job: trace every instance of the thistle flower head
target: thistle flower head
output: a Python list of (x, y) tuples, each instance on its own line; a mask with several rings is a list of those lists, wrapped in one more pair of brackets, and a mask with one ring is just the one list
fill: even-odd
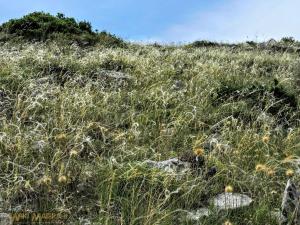
[(294, 174), (294, 170), (293, 169), (289, 169), (285, 171), (287, 172), (285, 173), (287, 177), (292, 177)]
[(225, 188), (225, 192), (228, 193), (232, 193), (233, 191), (233, 187), (231, 185), (227, 185)]
[(228, 220), (226, 221), (225, 221), (223, 225), (234, 225)]
[(58, 142), (63, 142), (67, 139), (67, 135), (63, 133), (62, 133), (60, 134), (59, 134), (55, 136), (55, 140)]
[(66, 183), (67, 181), (67, 177), (64, 175), (60, 175), (58, 178), (58, 182), (62, 184)]
[(255, 168), (256, 172), (266, 171), (267, 169), (266, 165), (262, 164), (257, 164)]
[(73, 149), (73, 150), (70, 151), (70, 156), (72, 157), (76, 157), (78, 155), (78, 151), (77, 151)]
[(40, 183), (48, 186), (49, 185), (52, 183), (52, 178), (50, 176), (46, 176), (46, 175), (42, 177), (40, 181)]
[(203, 148), (197, 148), (194, 150), (194, 154), (197, 156), (203, 156), (205, 152)]
[(267, 175), (270, 176), (274, 176), (275, 175), (275, 171), (274, 170), (269, 168), (267, 171)]
[(262, 141), (265, 143), (268, 143), (270, 140), (270, 136), (269, 135), (265, 135), (262, 137)]

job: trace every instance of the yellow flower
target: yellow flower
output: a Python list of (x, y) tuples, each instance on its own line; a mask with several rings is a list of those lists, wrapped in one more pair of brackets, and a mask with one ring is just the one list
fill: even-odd
[(287, 157), (282, 160), (284, 164), (285, 163), (290, 162), (295, 158), (294, 155), (287, 155), (289, 156), (285, 156)]
[(194, 150), (194, 154), (197, 156), (203, 156), (205, 152), (203, 148), (197, 148)]
[(75, 150), (71, 150), (70, 153), (71, 158), (72, 157), (76, 157), (78, 155), (78, 151)]
[(227, 185), (225, 188), (225, 192), (228, 193), (232, 193), (233, 191), (233, 187), (231, 185)]
[(225, 221), (223, 225), (234, 225), (228, 220), (226, 221)]
[(292, 177), (294, 174), (294, 170), (292, 169), (288, 169), (285, 174), (287, 175), (285, 176)]
[(67, 135), (63, 133), (61, 134), (59, 134), (55, 136), (55, 140), (59, 142), (63, 142), (67, 139)]
[(266, 171), (267, 167), (265, 165), (261, 164), (257, 164), (255, 168), (256, 172)]
[(29, 181), (26, 181), (24, 187), (25, 185), (25, 189), (31, 189), (31, 186)]
[(232, 152), (234, 153), (232, 154), (238, 155), (240, 152), (238, 150), (236, 150)]
[(40, 182), (43, 184), (48, 186), (49, 185), (52, 183), (52, 178), (48, 176), (43, 176), (45, 177), (41, 178)]
[(268, 143), (270, 140), (270, 136), (268, 135), (264, 135), (262, 139), (262, 140), (264, 143)]
[(270, 176), (274, 176), (275, 175), (275, 171), (274, 170), (269, 168), (267, 171), (267, 175)]
[(59, 175), (58, 182), (62, 184), (67, 182), (67, 177), (65, 175), (61, 175), (60, 177)]

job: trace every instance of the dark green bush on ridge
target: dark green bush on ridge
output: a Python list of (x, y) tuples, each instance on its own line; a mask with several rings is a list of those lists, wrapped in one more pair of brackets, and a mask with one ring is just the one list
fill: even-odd
[(77, 23), (74, 18), (65, 17), (61, 14), (55, 17), (47, 13), (39, 12), (35, 12), (27, 15), (20, 19), (13, 19), (5, 23), (1, 26), (0, 30), (5, 32), (9, 34), (15, 34), (23, 37), (29, 39), (44, 40), (48, 38), (50, 34), (54, 33), (75, 34), (92, 33), (91, 25), (87, 22), (83, 22)]
[(66, 17), (62, 13), (58, 13), (56, 17), (48, 13), (40, 12), (33, 12), (19, 19), (12, 19), (5, 23), (0, 26), (0, 32), (6, 34), (10, 38), (18, 37), (26, 40), (33, 41), (39, 41), (54, 40), (58, 39), (59, 41), (66, 40), (77, 42), (78, 44), (83, 46), (92, 45), (98, 43), (102, 44), (108, 47), (124, 47), (125, 43), (119, 38), (106, 32), (97, 33), (93, 31), (90, 23), (86, 21), (77, 22), (74, 18)]

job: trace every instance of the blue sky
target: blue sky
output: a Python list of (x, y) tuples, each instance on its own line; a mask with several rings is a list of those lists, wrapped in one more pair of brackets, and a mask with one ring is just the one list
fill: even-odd
[(106, 30), (119, 36), (127, 40), (138, 41), (142, 41), (177, 42), (187, 42), (206, 39), (227, 42), (236, 42), (248, 40), (254, 40), (258, 41), (265, 40), (272, 38), (278, 39), (285, 36), (292, 36), (300, 40), (300, 17), (297, 15), (300, 8), (300, 0), (146, 0), (86, 0), (82, 1), (76, 0), (28, 0), (24, 1), (16, 0), (0, 0), (0, 23), (4, 22), (12, 18), (17, 18), (30, 12), (37, 11), (43, 11), (53, 13), (62, 12), (67, 16), (74, 17), (79, 20), (86, 20), (91, 22), (94, 29), (102, 30)]

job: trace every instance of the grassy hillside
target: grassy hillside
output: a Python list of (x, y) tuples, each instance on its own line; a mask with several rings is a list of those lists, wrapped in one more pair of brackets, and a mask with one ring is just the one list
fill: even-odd
[[(207, 205), (210, 198), (224, 191), (225, 186), (231, 185), (235, 192), (247, 194), (255, 201), (247, 208), (217, 212), (202, 220), (200, 224), (222, 224), (229, 219), (234, 224), (277, 224), (271, 211), (280, 207), (282, 194), (287, 179), (292, 176), (298, 181), (297, 166), (292, 159), (298, 158), (300, 154), (299, 104), (298, 100), (300, 71), (298, 50), (289, 51), (254, 47), (249, 44), (234, 46), (147, 46), (128, 44), (128, 48), (107, 48), (100, 44), (86, 49), (73, 45), (59, 45), (54, 42), (40, 43), (13, 43), (3, 42), (0, 47), (0, 194), (3, 200), (2, 207), (8, 210), (58, 211), (68, 214), (70, 223), (78, 222), (80, 218), (92, 221), (96, 224), (153, 225), (196, 224), (186, 219), (186, 212)], [(180, 176), (149, 167), (143, 162), (148, 159), (157, 161), (177, 157), (190, 162), (198, 153), (202, 160), (185, 174)], [(217, 142), (212, 146), (212, 139)], [(212, 168), (217, 172), (211, 174)]]

